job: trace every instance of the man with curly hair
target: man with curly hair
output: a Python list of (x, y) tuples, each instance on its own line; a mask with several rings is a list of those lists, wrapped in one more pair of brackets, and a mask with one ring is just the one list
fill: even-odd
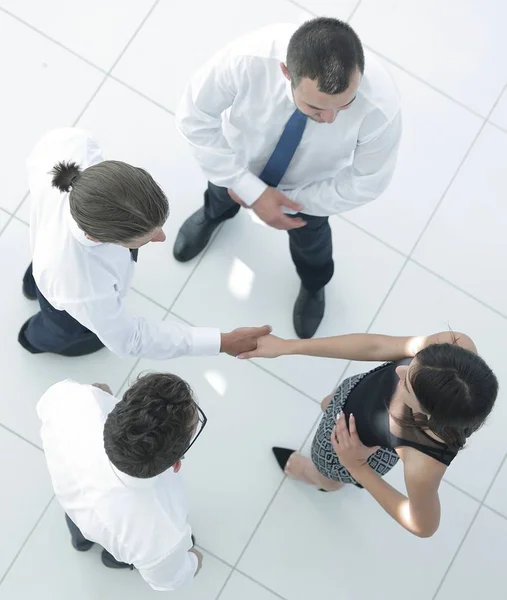
[(202, 566), (202, 555), (194, 546), (194, 541), (187, 519), (187, 510), (182, 480), (178, 474), (183, 458), (204, 428), (206, 417), (196, 402), (191, 387), (176, 375), (165, 373), (152, 373), (140, 377), (124, 394), (121, 400), (116, 399), (106, 384), (84, 385), (68, 379), (53, 385), (38, 402), (37, 410), (42, 423), (41, 435), (48, 466), (56, 496), (64, 509), (73, 547), (79, 551), (87, 551), (96, 543), (103, 547), (102, 561), (106, 567), (136, 569), (153, 589), (161, 591), (173, 590), (192, 581)]

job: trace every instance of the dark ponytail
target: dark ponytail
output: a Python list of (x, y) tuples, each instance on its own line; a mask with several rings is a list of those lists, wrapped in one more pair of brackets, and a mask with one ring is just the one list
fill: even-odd
[(452, 449), (459, 450), (464, 446), (468, 437), (482, 426), (493, 408), (498, 392), (498, 380), (484, 360), (476, 354), (455, 344), (432, 344), (419, 352), (416, 356), (416, 365), (412, 372), (410, 380), (414, 393), (426, 415), (415, 414), (411, 424), (422, 429), (429, 429), (439, 437)]
[(52, 186), (63, 192), (69, 192), (76, 182), (77, 179), (81, 173), (79, 166), (74, 162), (64, 162), (62, 161), (54, 166), (50, 173), (52, 176)]
[(163, 226), (169, 216), (169, 207), (167, 199), (162, 189), (147, 172), (140, 168), (118, 161), (102, 161), (83, 170), (74, 162), (59, 162), (51, 171), (53, 186), (63, 192), (70, 192), (68, 200), (71, 214), (81, 230), (91, 238), (103, 243), (127, 245)]

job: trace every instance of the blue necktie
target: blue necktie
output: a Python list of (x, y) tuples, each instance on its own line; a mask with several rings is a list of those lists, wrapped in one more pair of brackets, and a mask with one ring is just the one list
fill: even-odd
[(279, 184), (289, 165), (302, 138), (307, 121), (307, 116), (296, 109), (289, 119), (273, 152), (259, 177), (268, 185), (276, 188)]

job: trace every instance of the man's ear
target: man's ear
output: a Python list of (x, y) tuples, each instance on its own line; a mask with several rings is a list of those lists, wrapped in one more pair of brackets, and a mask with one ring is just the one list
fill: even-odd
[(291, 81), (291, 77), (288, 69), (285, 63), (281, 62), (280, 65), (280, 67), (285, 77), (290, 81)]

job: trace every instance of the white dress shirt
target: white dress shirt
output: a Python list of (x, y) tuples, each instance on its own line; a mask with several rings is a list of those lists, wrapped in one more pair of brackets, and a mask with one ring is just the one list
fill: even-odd
[[(297, 28), (293, 25), (281, 24), (266, 27), (232, 43), (217, 54), (192, 78), (177, 111), (177, 127), (190, 144), (195, 156), (209, 181), (219, 186), (232, 188), (247, 205), (252, 205), (267, 187), (258, 177), (275, 147), (288, 120), (295, 109), (290, 83), (281, 72), (280, 63), (285, 62), (289, 39)], [(339, 112), (333, 124), (318, 123), (308, 119), (302, 140), (278, 188), (282, 193), (303, 206), (303, 213), (316, 216), (327, 216), (355, 208), (378, 197), (386, 188), (392, 176), (401, 133), (401, 118), (398, 92), (390, 76), (374, 58), (368, 54), (363, 78), (356, 98), (350, 108)]]
[[(72, 128), (65, 128), (48, 132), (33, 150), (28, 160), (29, 185), (32, 198), (30, 230), (34, 277), (39, 290), (54, 308), (66, 311), (79, 322), (96, 334), (106, 347), (120, 356), (141, 356), (157, 359), (165, 359), (183, 355), (216, 355), (220, 348), (220, 333), (217, 329), (193, 328), (173, 321), (152, 323), (143, 318), (130, 315), (125, 308), (125, 297), (130, 287), (134, 266), (128, 249), (114, 244), (93, 242), (87, 238), (70, 214), (68, 195), (52, 187), (50, 171), (59, 161), (75, 161), (83, 170), (104, 160), (99, 145), (87, 132)], [(139, 255), (142, 260), (142, 248)]]
[(162, 591), (172, 590), (193, 580), (197, 567), (197, 557), (188, 551), (192, 547), (191, 530), (187, 522), (187, 505), (181, 478), (172, 468), (158, 476), (148, 479), (133, 478), (121, 472), (111, 464), (104, 450), (103, 429), (107, 416), (117, 401), (113, 396), (91, 385), (83, 385), (71, 380), (66, 380), (52, 386), (42, 397), (37, 406), (37, 411), (42, 423), (41, 433), (46, 459), (56, 496), (64, 510), (86, 538), (101, 545), (119, 561), (134, 565), (151, 588)]

